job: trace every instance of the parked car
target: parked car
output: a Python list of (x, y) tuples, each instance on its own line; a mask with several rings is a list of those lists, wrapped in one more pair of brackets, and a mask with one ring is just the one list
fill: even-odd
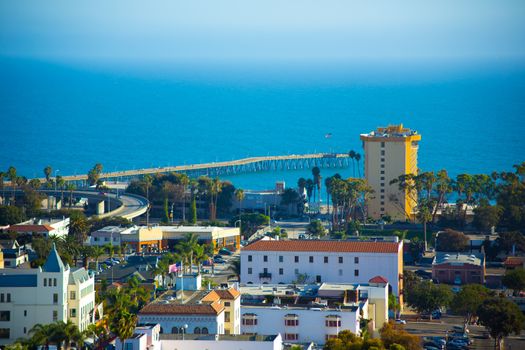
[(222, 248), (219, 250), (219, 254), (222, 255), (233, 255), (233, 251), (232, 253), (229, 249), (225, 248)]
[(214, 258), (213, 261), (215, 263), (222, 264), (227, 263), (225, 262), (227, 261), (222, 258)]
[(406, 324), (406, 320), (400, 319), (396, 319), (395, 322), (397, 324), (401, 324), (405, 325)]
[(207, 261), (206, 259), (203, 263), (204, 266), (209, 266), (213, 265), (213, 260), (209, 259)]
[(445, 345), (440, 345), (433, 342), (430, 342), (428, 341), (424, 343), (423, 346), (425, 349), (430, 348), (434, 348), (439, 350), (443, 350), (445, 349)]
[(432, 277), (432, 273), (421, 269), (420, 270), (416, 270), (415, 273), (418, 276), (424, 279), (431, 279)]
[(430, 337), (425, 337), (424, 339), (428, 341), (432, 342), (438, 345), (439, 346), (446, 346), (446, 341), (444, 337), (432, 336)]

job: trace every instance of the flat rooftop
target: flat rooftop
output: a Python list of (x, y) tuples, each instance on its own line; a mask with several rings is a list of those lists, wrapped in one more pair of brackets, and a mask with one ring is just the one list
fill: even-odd
[[(188, 334), (184, 334), (184, 341), (185, 340), (225, 341), (250, 341), (269, 342), (273, 342), (278, 335), (221, 335), (208, 335)], [(183, 340), (183, 334), (175, 334), (162, 333), (160, 336), (160, 340)]]
[(371, 133), (365, 134), (361, 134), (361, 137), (384, 138), (401, 138), (413, 136), (418, 135), (417, 131), (407, 128), (403, 127), (403, 123), (398, 125), (390, 125), (386, 127), (379, 127), (374, 131), (369, 132)]
[(436, 255), (432, 264), (435, 265), (445, 264), (458, 265), (468, 264), (480, 266), (484, 263), (484, 256), (481, 254), (454, 253), (438, 252)]

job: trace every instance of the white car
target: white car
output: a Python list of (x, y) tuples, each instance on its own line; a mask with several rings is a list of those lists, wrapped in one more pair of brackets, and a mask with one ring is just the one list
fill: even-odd
[(406, 324), (406, 320), (400, 319), (396, 319), (395, 322), (397, 324), (401, 324), (405, 325)]

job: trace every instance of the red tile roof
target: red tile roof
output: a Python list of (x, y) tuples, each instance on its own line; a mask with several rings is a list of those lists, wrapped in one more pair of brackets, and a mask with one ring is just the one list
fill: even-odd
[(278, 251), (317, 252), (349, 252), (378, 253), (398, 253), (400, 242), (374, 242), (352, 241), (309, 240), (288, 240), (284, 241), (266, 240), (259, 240), (244, 247), (241, 251)]
[(375, 276), (369, 280), (369, 283), (388, 283), (388, 280), (382, 276)]
[(18, 232), (49, 232), (55, 230), (54, 228), (48, 225), (12, 225), (14, 226), (10, 226), (9, 230), (15, 231)]
[(152, 303), (145, 306), (139, 313), (144, 315), (148, 314), (153, 315), (176, 315), (180, 314), (187, 315), (197, 314), (202, 315), (217, 315), (224, 310), (224, 306), (218, 303), (204, 304), (194, 304), (188, 305), (171, 303), (169, 304)]
[(215, 290), (216, 294), (218, 294), (221, 299), (232, 300), (236, 299), (241, 295), (240, 292), (233, 288), (228, 288), (230, 289), (225, 289)]
[(521, 266), (524, 264), (525, 258), (523, 257), (508, 256), (505, 260), (504, 263), (505, 266), (512, 266), (516, 267), (517, 266)]

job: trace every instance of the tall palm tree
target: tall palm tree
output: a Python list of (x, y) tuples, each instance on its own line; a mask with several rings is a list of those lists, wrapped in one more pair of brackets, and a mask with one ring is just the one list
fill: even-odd
[(219, 195), (222, 190), (222, 184), (218, 178), (216, 178), (211, 181), (210, 193), (211, 195), (211, 201), (210, 203), (212, 204), (210, 212), (210, 218), (212, 221), (216, 220), (217, 211), (218, 199)]
[(239, 208), (238, 206), (239, 212), (239, 216), (241, 215), (242, 205), (242, 201), (244, 200), (245, 196), (244, 190), (239, 188), (235, 190), (234, 194), (236, 199), (239, 203)]
[(103, 255), (105, 254), (105, 250), (103, 247), (99, 246), (93, 246), (91, 253), (91, 255), (95, 260), (96, 266), (95, 264), (97, 272), (98, 271), (99, 265), (99, 258)]
[(109, 244), (105, 244), (104, 247), (105, 250), (108, 254), (110, 258), (114, 258), (113, 257), (117, 248), (117, 246), (116, 246), (111, 243)]
[(348, 154), (352, 161), (353, 173), (353, 177), (355, 177), (355, 165), (354, 161), (356, 156), (356, 152), (354, 150), (350, 150)]
[[(146, 197), (149, 203), (149, 190), (153, 182), (153, 178), (151, 175), (147, 174), (144, 177), (144, 183), (146, 190)], [(149, 213), (151, 205), (148, 205), (147, 211), (146, 212), (147, 226), (149, 226)]]
[(197, 264), (198, 270), (198, 274), (202, 273), (201, 272), (201, 269), (202, 263), (210, 258), (206, 253), (204, 246), (202, 245), (197, 244), (194, 248), (194, 252), (195, 262)]
[(236, 258), (231, 261), (229, 268), (240, 283), (241, 267), (241, 263), (239, 258)]
[(330, 196), (332, 181), (332, 177), (327, 177), (325, 180), (325, 185), (327, 200), (327, 215), (330, 215)]
[(314, 188), (315, 185), (312, 179), (307, 179), (305, 185), (306, 190), (307, 194), (307, 198), (309, 204), (310, 203)]
[(312, 171), (314, 186), (314, 203), (316, 198), (315, 194), (317, 193), (318, 210), (319, 208), (321, 193), (320, 194), (321, 189), (321, 180), (322, 178), (320, 174), (321, 172), (319, 168), (320, 167), (314, 167), (313, 169), (312, 167)]
[(15, 200), (15, 194), (17, 182), (16, 181), (18, 177), (16, 168), (12, 166), (10, 166), (7, 171), (7, 175), (10, 180), (11, 184), (12, 191), (12, 195), (13, 203), (9, 203), (11, 204), (14, 204)]
[(355, 156), (354, 157), (357, 163), (358, 177), (361, 177), (360, 170), (360, 163), (359, 163), (361, 159), (361, 155), (359, 153), (355, 153)]
[(184, 173), (179, 176), (180, 185), (182, 188), (183, 209), (182, 212), (182, 220), (186, 222), (186, 192), (187, 188), (190, 183), (190, 178)]
[(45, 167), (43, 171), (44, 171), (45, 176), (46, 180), (47, 181), (49, 182), (52, 172), (52, 167), (48, 165), (48, 166)]
[(66, 186), (67, 191), (69, 191), (69, 208), (71, 208), (73, 203), (73, 193), (76, 189), (76, 187), (74, 183), (72, 182), (68, 182)]

